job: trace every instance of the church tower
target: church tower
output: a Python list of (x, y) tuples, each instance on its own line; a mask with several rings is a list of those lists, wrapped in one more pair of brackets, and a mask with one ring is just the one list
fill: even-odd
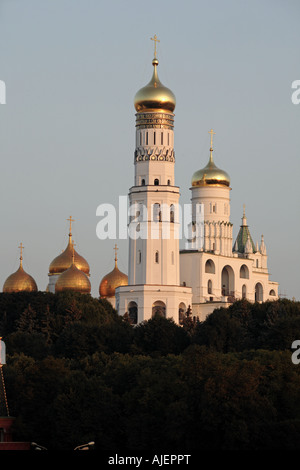
[(130, 216), (129, 221), (129, 250), (128, 285), (116, 288), (116, 307), (120, 315), (128, 313), (134, 323), (150, 319), (156, 312), (179, 322), (179, 312), (186, 311), (191, 302), (191, 289), (180, 286), (179, 257), (180, 216), (179, 211), (179, 188), (175, 185), (174, 172), (175, 161), (174, 142), (174, 112), (176, 101), (173, 92), (162, 84), (158, 76), (158, 63), (156, 47), (159, 41), (155, 35), (152, 39), (154, 43), (153, 73), (150, 82), (138, 91), (134, 100), (136, 112), (136, 142), (134, 156), (134, 185), (129, 191)]
[(191, 199), (192, 205), (192, 219), (194, 223), (197, 215), (197, 211), (201, 210), (203, 214), (203, 235), (201, 248), (205, 251), (211, 251), (217, 254), (228, 256), (232, 256), (232, 225), (230, 221), (230, 178), (227, 173), (216, 166), (213, 159), (213, 135), (216, 133), (211, 129), (209, 132), (211, 136), (209, 161), (205, 167), (197, 171), (193, 174), (191, 191), (192, 195)]

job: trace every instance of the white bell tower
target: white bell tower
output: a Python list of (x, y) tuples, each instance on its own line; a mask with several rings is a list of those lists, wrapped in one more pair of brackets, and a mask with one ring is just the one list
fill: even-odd
[(136, 142), (134, 156), (134, 185), (129, 191), (130, 214), (129, 219), (129, 249), (128, 286), (123, 286), (116, 289), (116, 307), (120, 315), (128, 313), (135, 324), (149, 319), (156, 313), (173, 318), (175, 322), (180, 323), (179, 317), (191, 304), (192, 293), (190, 288), (180, 286), (179, 251), (180, 222), (179, 189), (175, 184), (174, 177), (175, 154), (174, 149), (174, 111), (176, 103), (175, 95), (159, 81), (157, 70), (158, 62), (156, 55), (156, 45), (158, 41), (156, 35), (152, 39), (154, 43), (153, 75), (149, 83), (137, 92), (134, 102), (136, 112)]

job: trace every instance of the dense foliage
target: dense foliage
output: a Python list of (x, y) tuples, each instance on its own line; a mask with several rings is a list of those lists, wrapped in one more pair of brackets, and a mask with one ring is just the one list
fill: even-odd
[(134, 327), (124, 318), (120, 318), (108, 302), (79, 294), (38, 293), (0, 294), (0, 334), (6, 343), (7, 363), (3, 368), (10, 413), (16, 417), (14, 439), (38, 442), (51, 450), (70, 450), (80, 443), (95, 441), (96, 449), (118, 451), (122, 449), (187, 452), (192, 450), (227, 449), (300, 449), (300, 366), (291, 362), (292, 342), (300, 338), (300, 303), (287, 300), (252, 304), (245, 301), (237, 302), (227, 309), (217, 309), (203, 322), (193, 322), (191, 317), (185, 318), (183, 326), (178, 326), (171, 320), (157, 317)]

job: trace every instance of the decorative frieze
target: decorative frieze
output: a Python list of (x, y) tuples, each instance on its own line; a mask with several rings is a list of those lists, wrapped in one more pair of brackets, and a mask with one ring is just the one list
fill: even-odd
[(169, 148), (163, 147), (164, 148), (150, 147), (139, 147), (135, 150), (134, 154), (134, 158), (135, 162), (142, 161), (150, 161), (148, 160), (157, 161), (166, 161), (175, 162), (175, 152), (173, 148)]
[(170, 113), (136, 113), (136, 128), (139, 129), (151, 128), (168, 129), (173, 130), (174, 124), (174, 115)]

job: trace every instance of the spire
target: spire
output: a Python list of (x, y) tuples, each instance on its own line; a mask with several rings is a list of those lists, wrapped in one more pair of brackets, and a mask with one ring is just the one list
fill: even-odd
[(249, 254), (254, 252), (250, 237), (250, 233), (248, 233), (248, 237), (245, 245), (244, 252), (245, 254)]
[(242, 222), (242, 226), (247, 226), (247, 221), (245, 213), (245, 204), (243, 204), (243, 213)]
[(261, 235), (260, 253), (264, 255), (266, 255), (266, 247), (264, 241), (264, 237), (265, 236)]
[(242, 224), (241, 226), (234, 245), (233, 251), (240, 253), (246, 253), (244, 254), (254, 253), (257, 251), (254, 243), (251, 236), (249, 228), (247, 224), (247, 221), (245, 213), (245, 205), (243, 205), (243, 211)]

